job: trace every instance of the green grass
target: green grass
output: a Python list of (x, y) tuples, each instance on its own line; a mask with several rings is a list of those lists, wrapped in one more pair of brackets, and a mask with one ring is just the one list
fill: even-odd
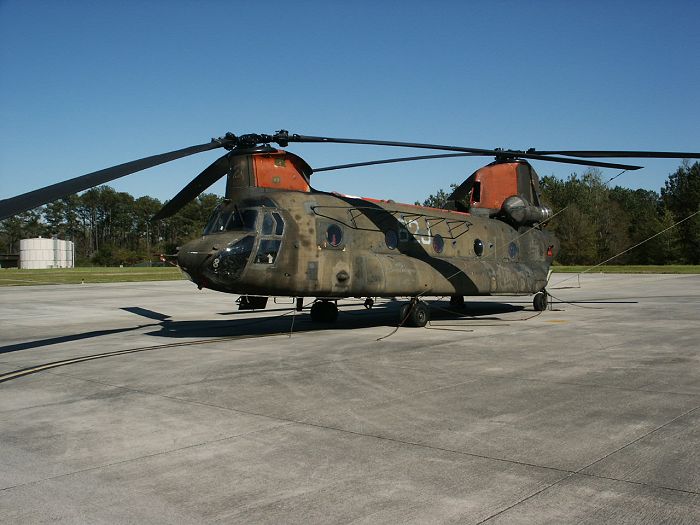
[(0, 269), (0, 286), (18, 286), (48, 284), (67, 284), (98, 283), (156, 281), (171, 280), (179, 280), (184, 278), (177, 267), (131, 267), (127, 268), (109, 267), (87, 267), (85, 268), (55, 269), (32, 270), (28, 269)]
[(700, 265), (631, 265), (627, 266), (623, 265), (603, 265), (593, 269), (589, 266), (562, 266), (558, 265), (552, 267), (554, 272), (565, 273), (579, 273), (587, 270), (591, 273), (596, 273), (655, 274), (696, 274), (700, 273)]
[[(33, 270), (7, 269), (0, 269), (0, 286), (19, 286), (49, 284), (111, 283), (116, 282), (130, 282), (180, 280), (185, 278), (176, 267), (158, 267), (150, 268), (146, 267), (128, 268), (106, 267), (88, 267), (84, 268)], [(700, 274), (700, 265), (612, 266), (600, 266), (590, 271), (594, 273), (615, 273)], [(579, 273), (591, 268), (588, 266), (553, 266), (553, 271), (561, 273)]]

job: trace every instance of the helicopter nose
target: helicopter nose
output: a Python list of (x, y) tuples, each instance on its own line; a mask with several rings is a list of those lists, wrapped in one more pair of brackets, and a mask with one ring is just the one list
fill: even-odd
[(191, 242), (182, 247), (178, 253), (178, 263), (183, 272), (198, 286), (207, 286), (211, 283), (229, 283), (240, 278), (251, 255), (255, 239), (253, 235), (247, 235), (241, 238), (222, 240), (213, 244), (210, 238)]
[(202, 271), (206, 262), (211, 256), (211, 252), (207, 251), (201, 251), (185, 245), (177, 253), (177, 264), (191, 282), (199, 283), (201, 279)]
[(206, 252), (190, 251), (179, 250), (177, 258), (179, 267), (189, 273), (201, 267), (211, 254)]
[(177, 257), (178, 265), (191, 281), (198, 283), (201, 281), (201, 275), (206, 263), (217, 250), (211, 246), (202, 245), (200, 242), (195, 241), (186, 244), (179, 249)]

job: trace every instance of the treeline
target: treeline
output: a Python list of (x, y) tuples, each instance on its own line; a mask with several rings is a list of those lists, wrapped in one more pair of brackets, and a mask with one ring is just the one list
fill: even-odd
[(131, 265), (150, 260), (159, 260), (154, 254), (173, 254), (178, 246), (200, 235), (213, 209), (219, 203), (219, 197), (213, 194), (202, 194), (169, 219), (152, 223), (148, 220), (164, 205), (159, 200), (149, 197), (135, 198), (128, 193), (118, 192), (108, 186), (101, 186), (89, 190), (79, 195), (72, 195), (31, 211), (13, 217), (0, 222), (0, 253), (18, 253), (20, 240), (25, 238), (48, 237), (55, 235), (59, 238), (74, 241), (77, 265), (97, 265), (102, 266)]
[[(700, 163), (685, 163), (669, 176), (660, 192), (645, 190), (633, 190), (617, 186), (610, 188), (598, 170), (590, 170), (581, 175), (572, 174), (566, 181), (547, 175), (540, 180), (543, 199), (553, 210), (555, 214), (548, 227), (554, 230), (561, 243), (561, 249), (556, 262), (563, 264), (589, 265), (599, 263), (613, 257), (609, 264), (700, 264), (700, 214), (687, 218), (700, 210)], [(424, 201), (423, 205), (440, 207), (450, 194), (440, 190)], [(643, 244), (617, 257), (622, 252), (642, 242)], [(684, 222), (672, 228), (679, 220)], [(667, 229), (663, 234), (655, 235)]]
[[(556, 213), (549, 225), (556, 233), (562, 243), (557, 262), (564, 264), (595, 264), (610, 258), (666, 229), (664, 233), (612, 260), (610, 264), (700, 264), (700, 213), (673, 228), (670, 227), (700, 210), (700, 163), (686, 163), (669, 176), (660, 192), (612, 187), (605, 183), (599, 171), (591, 170), (581, 175), (572, 174), (566, 181), (545, 175), (540, 182), (544, 200)], [(213, 194), (202, 194), (171, 218), (153, 223), (148, 220), (164, 205), (159, 200), (149, 197), (135, 198), (128, 193), (118, 192), (108, 186), (102, 186), (66, 198), (0, 222), (0, 253), (19, 253), (19, 239), (55, 236), (75, 242), (77, 264), (82, 265), (130, 265), (153, 259), (156, 253), (173, 254), (180, 245), (200, 235), (220, 197)], [(449, 194), (441, 189), (421, 204), (440, 208)]]

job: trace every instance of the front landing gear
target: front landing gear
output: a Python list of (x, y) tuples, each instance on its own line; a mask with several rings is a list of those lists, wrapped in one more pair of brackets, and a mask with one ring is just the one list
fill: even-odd
[(312, 321), (322, 323), (331, 323), (337, 320), (338, 314), (338, 309), (336, 303), (329, 300), (318, 300), (311, 307), (310, 313)]
[(536, 311), (540, 312), (546, 310), (548, 303), (548, 295), (547, 291), (543, 289), (534, 296), (533, 301), (533, 306)]
[(411, 302), (402, 306), (400, 310), (400, 323), (407, 326), (416, 327), (424, 327), (429, 320), (430, 314), (428, 306), (423, 302), (415, 298), (411, 300)]

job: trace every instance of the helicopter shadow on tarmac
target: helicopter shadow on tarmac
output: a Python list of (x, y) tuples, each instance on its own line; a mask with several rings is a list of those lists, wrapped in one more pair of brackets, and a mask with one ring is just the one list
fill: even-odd
[[(389, 301), (376, 304), (372, 309), (341, 309), (338, 319), (335, 323), (316, 323), (311, 321), (307, 310), (295, 313), (291, 308), (279, 308), (255, 312), (252, 318), (249, 311), (222, 312), (218, 315), (237, 317), (233, 319), (183, 321), (171, 320), (169, 315), (140, 307), (122, 307), (123, 310), (155, 322), (114, 329), (95, 330), (0, 346), (0, 355), (58, 344), (97, 338), (144, 329), (154, 328), (144, 334), (155, 337), (180, 338), (252, 337), (327, 330), (350, 330), (383, 326), (394, 328), (398, 323), (399, 309), (403, 302), (399, 301)], [(457, 320), (464, 321), (475, 320), (508, 321), (498, 316), (524, 310), (524, 306), (504, 303), (482, 302), (469, 302), (461, 309), (454, 309), (445, 301), (431, 302), (431, 317), (434, 321)], [(249, 314), (244, 318), (240, 318), (239, 314)]]
[(95, 330), (73, 334), (42, 339), (0, 346), (0, 355), (14, 352), (58, 344), (100, 337), (115, 334), (128, 332), (137, 330), (146, 325), (139, 325), (133, 327), (99, 330)]
[[(145, 333), (157, 337), (179, 338), (192, 337), (200, 338), (231, 337), (240, 336), (247, 337), (264, 336), (328, 330), (351, 330), (376, 327), (395, 328), (399, 321), (399, 309), (404, 302), (394, 301), (376, 304), (372, 309), (345, 309), (341, 306), (337, 320), (332, 323), (322, 323), (312, 322), (307, 310), (296, 312), (288, 308), (281, 308), (256, 312), (253, 317), (216, 320), (179, 321), (164, 319), (160, 324), (160, 329)], [(447, 301), (431, 303), (431, 317), (433, 321), (455, 320), (466, 321), (473, 320), (508, 321), (498, 316), (524, 310), (524, 306), (504, 303), (482, 302), (469, 302), (461, 309), (452, 309)], [(233, 316), (250, 312), (222, 312), (218, 315)]]

